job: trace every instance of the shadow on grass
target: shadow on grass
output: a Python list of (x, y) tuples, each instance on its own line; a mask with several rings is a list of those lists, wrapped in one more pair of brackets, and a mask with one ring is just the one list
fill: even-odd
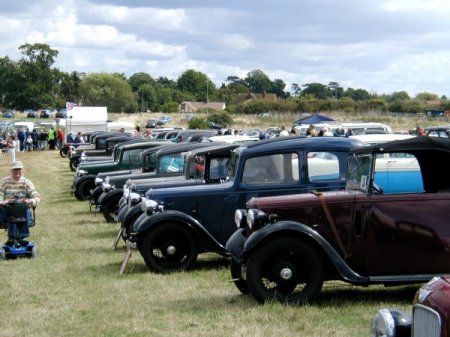
[(393, 302), (393, 301), (406, 304), (410, 304), (415, 294), (421, 285), (420, 284), (390, 287), (377, 286), (363, 287), (358, 287), (344, 284), (335, 288), (331, 287), (325, 288), (322, 291), (317, 297), (312, 304), (315, 305), (327, 305), (331, 304), (340, 306), (357, 302), (362, 302), (366, 303)]

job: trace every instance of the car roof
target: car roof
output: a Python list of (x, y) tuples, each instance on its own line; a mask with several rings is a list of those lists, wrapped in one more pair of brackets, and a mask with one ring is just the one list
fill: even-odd
[(243, 145), (235, 150), (239, 153), (250, 152), (262, 152), (279, 151), (280, 147), (286, 150), (296, 150), (300, 148), (314, 149), (318, 147), (322, 148), (337, 149), (346, 149), (348, 150), (354, 147), (358, 147), (363, 146), (363, 143), (358, 140), (345, 137), (315, 137), (293, 136), (287, 137), (279, 137), (260, 141)]
[(356, 149), (351, 152), (358, 153), (364, 153), (387, 152), (398, 152), (402, 151), (410, 153), (419, 151), (436, 150), (450, 152), (450, 141), (449, 139), (437, 137), (420, 136), (418, 137), (413, 137), (408, 139), (391, 141), (391, 142), (377, 144)]

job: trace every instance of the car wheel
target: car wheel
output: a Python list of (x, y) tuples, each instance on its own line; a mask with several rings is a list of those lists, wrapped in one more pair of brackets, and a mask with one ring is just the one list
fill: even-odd
[(93, 179), (87, 179), (80, 183), (80, 184), (75, 194), (76, 197), (80, 200), (87, 200), (90, 198), (91, 194), (91, 189), (95, 188), (95, 183)]
[(121, 194), (116, 196), (112, 197), (102, 205), (102, 212), (106, 221), (110, 223), (116, 222), (115, 221), (115, 215), (117, 214), (118, 208), (118, 204), (120, 197), (121, 199)]
[(249, 292), (248, 286), (246, 282), (246, 281), (241, 278), (241, 265), (238, 263), (233, 259), (231, 259), (230, 266), (230, 268), (231, 276), (236, 287), (242, 294), (248, 294)]
[(80, 158), (78, 157), (71, 157), (69, 161), (69, 165), (71, 170), (73, 171), (77, 171), (76, 170), (80, 163)]
[(62, 147), (59, 152), (60, 152), (60, 156), (64, 158), (65, 157), (67, 157), (68, 151), (68, 149), (64, 147)]
[(183, 225), (175, 223), (163, 223), (149, 231), (139, 248), (140, 251), (148, 268), (152, 271), (163, 273), (169, 273), (188, 269), (192, 267), (196, 260), (198, 254), (195, 240), (191, 232)]
[(251, 254), (248, 260), (246, 269), (247, 281), (250, 293), (254, 296), (256, 300), (262, 303), (268, 300), (274, 300), (285, 303), (292, 304), (302, 304), (307, 302), (313, 298), (322, 288), (324, 277), (324, 272), (322, 262), (319, 256), (311, 246), (295, 238), (281, 237), (270, 241), (262, 247)]

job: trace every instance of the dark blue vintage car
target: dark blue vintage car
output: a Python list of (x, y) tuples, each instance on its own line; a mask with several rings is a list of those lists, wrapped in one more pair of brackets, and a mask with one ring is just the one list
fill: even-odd
[(215, 252), (224, 256), (229, 256), (224, 244), (236, 229), (233, 218), (235, 209), (244, 206), (251, 197), (301, 193), (317, 190), (321, 191), (343, 189), (345, 184), (346, 160), (349, 149), (361, 145), (360, 141), (335, 137), (289, 137), (262, 141), (235, 149), (232, 155), (229, 177), (224, 183), (215, 185), (205, 185), (151, 190), (146, 193), (146, 199), (141, 204), (144, 214), (137, 218), (128, 237), (127, 244), (131, 247), (137, 247), (150, 270), (163, 273), (187, 269), (193, 266), (199, 253)]

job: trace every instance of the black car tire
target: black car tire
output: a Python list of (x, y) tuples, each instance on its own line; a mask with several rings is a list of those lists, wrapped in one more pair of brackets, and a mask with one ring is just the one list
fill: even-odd
[(118, 194), (111, 197), (102, 205), (102, 212), (106, 221), (110, 223), (116, 222), (115, 221), (115, 217), (114, 217), (117, 213), (119, 206), (118, 208), (118, 203), (122, 195)]
[(59, 152), (60, 152), (60, 156), (64, 158), (65, 157), (67, 157), (69, 149), (65, 147), (62, 147)]
[(138, 245), (140, 251), (148, 268), (152, 271), (165, 274), (190, 269), (196, 261), (198, 253), (195, 239), (189, 229), (184, 225), (176, 223), (162, 223), (149, 231), (143, 240), (142, 244)]
[(246, 281), (241, 278), (241, 265), (233, 259), (231, 259), (230, 266), (230, 270), (231, 276), (236, 287), (241, 293), (245, 295), (249, 293), (248, 285), (247, 285)]
[(94, 179), (87, 179), (80, 183), (79, 187), (78, 187), (76, 193), (75, 191), (75, 196), (80, 200), (87, 200), (89, 199), (91, 195), (90, 190), (91, 192), (91, 189), (95, 188), (95, 184)]
[(77, 158), (71, 157), (69, 161), (69, 166), (71, 170), (71, 171), (75, 172), (77, 167), (79, 166), (79, 159)]
[(269, 300), (273, 300), (289, 304), (303, 304), (307, 302), (320, 292), (324, 279), (324, 273), (323, 264), (319, 256), (313, 248), (299, 239), (287, 237), (280, 237), (269, 241), (259, 249), (255, 250), (250, 256), (247, 263), (246, 273), (249, 290), (256, 300), (262, 303)]

